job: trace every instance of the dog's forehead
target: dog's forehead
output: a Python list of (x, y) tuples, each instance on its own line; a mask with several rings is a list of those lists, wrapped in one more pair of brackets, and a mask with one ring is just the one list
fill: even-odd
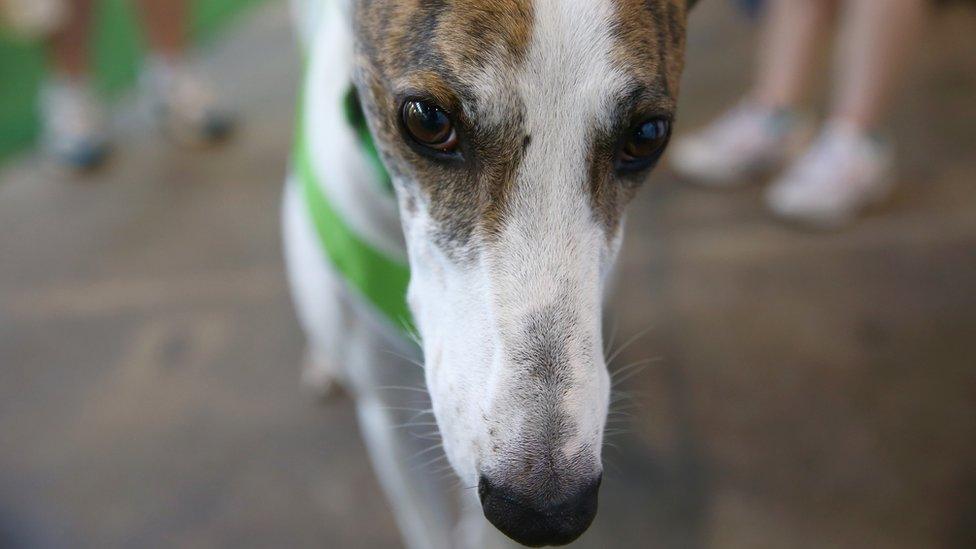
[[(618, 69), (636, 81), (670, 95), (678, 73), (684, 34), (684, 0), (399, 0), (388, 2), (386, 9), (372, 9), (373, 36), (380, 41), (388, 77), (405, 80), (419, 75), (420, 79), (436, 77), (439, 85), (449, 88), (463, 100), (504, 102), (513, 82), (534, 50), (556, 54), (542, 58), (551, 66), (532, 68), (537, 70), (572, 72), (586, 67), (580, 61), (597, 53), (609, 55)], [(576, 59), (575, 66), (552, 66)], [(594, 52), (595, 48), (610, 48), (610, 52)]]
[[(589, 200), (591, 213), (610, 240), (617, 234), (624, 207), (636, 188), (613, 184), (612, 153), (618, 136), (638, 117), (672, 115), (683, 53), (685, 1), (676, 0), (362, 0), (356, 11), (358, 86), (365, 92), (374, 130), (397, 180), (418, 183), (403, 186), (417, 203), (423, 203), (437, 230), (435, 241), (458, 257), (472, 257), (473, 244), (492, 241), (506, 221), (520, 217), (517, 205), (552, 202), (551, 197), (577, 204)], [(450, 169), (417, 159), (401, 138), (397, 105), (409, 96), (429, 96), (458, 118), (477, 169)]]

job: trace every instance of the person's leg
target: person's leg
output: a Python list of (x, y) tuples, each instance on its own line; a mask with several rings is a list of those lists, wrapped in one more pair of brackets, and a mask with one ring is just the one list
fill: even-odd
[(803, 100), (815, 62), (817, 47), (829, 25), (836, 6), (836, 0), (768, 0), (768, 11), (760, 40), (756, 80), (751, 93), (752, 99), (769, 108), (794, 108)]
[(840, 42), (837, 49), (836, 96), (830, 118), (814, 145), (769, 191), (766, 202), (773, 212), (783, 217), (820, 225), (840, 225), (853, 220), (867, 205), (886, 196), (892, 185), (893, 155), (888, 145), (878, 137), (878, 132), (896, 87), (898, 76), (905, 72), (925, 18), (926, 0), (848, 0), (843, 10)]
[(86, 78), (89, 72), (90, 62), (90, 50), (89, 46), (94, 10), (95, 0), (70, 0), (69, 5), (69, 16), (60, 30), (52, 35), (49, 45), (49, 55), (51, 68), (58, 74), (77, 79)]
[(835, 85), (836, 95), (831, 117), (852, 125), (866, 132), (876, 131), (889, 107), (900, 77), (904, 75), (912, 57), (918, 46), (918, 40), (927, 15), (927, 0), (847, 0), (839, 45)]
[(181, 144), (198, 145), (217, 141), (229, 134), (233, 125), (233, 118), (220, 104), (217, 93), (207, 77), (188, 60), (189, 24), (189, 0), (140, 0), (140, 6), (150, 52), (146, 65), (144, 82), (162, 126), (168, 135)]
[(140, 0), (140, 6), (149, 48), (154, 54), (174, 59), (181, 57), (186, 49), (188, 40), (188, 2), (184, 0)]
[(759, 48), (756, 76), (753, 86), (740, 103), (704, 129), (675, 141), (670, 154), (670, 161), (676, 172), (699, 183), (714, 186), (729, 186), (748, 182), (781, 166), (805, 139), (808, 133), (807, 125), (795, 111), (804, 97), (815, 60), (818, 42), (828, 27), (836, 5), (835, 0), (769, 0), (766, 5)]
[(71, 0), (68, 5), (69, 15), (62, 28), (51, 37), (48, 46), (50, 74), (40, 93), (40, 111), (43, 127), (43, 143), (49, 154), (60, 164), (74, 170), (85, 170), (99, 165), (107, 156), (108, 150), (104, 119), (100, 104), (92, 92), (90, 78), (90, 44), (95, 0)]

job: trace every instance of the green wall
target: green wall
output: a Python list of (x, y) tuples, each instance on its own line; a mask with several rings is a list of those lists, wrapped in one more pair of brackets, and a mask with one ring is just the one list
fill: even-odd
[[(44, 70), (44, 54), (40, 44), (24, 42), (16, 39), (0, 27), (0, 163), (16, 151), (30, 145), (36, 137), (38, 132), (35, 98)], [(142, 37), (130, 0), (102, 0), (97, 17), (96, 32), (93, 45), (94, 64), (99, 88), (110, 94), (126, 87), (135, 80), (142, 49)], [(195, 37), (205, 38), (229, 20), (231, 16), (262, 0), (194, 0), (192, 33)]]

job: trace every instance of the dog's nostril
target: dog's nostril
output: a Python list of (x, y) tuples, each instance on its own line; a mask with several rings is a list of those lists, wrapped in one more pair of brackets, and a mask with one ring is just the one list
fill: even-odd
[(568, 498), (557, 504), (545, 505), (535, 505), (530, 500), (508, 488), (495, 484), (483, 475), (479, 481), (479, 495), (486, 518), (499, 530), (514, 540), (526, 546), (535, 547), (550, 545), (565, 545), (577, 539), (591, 524), (596, 514), (598, 503), (598, 494), (602, 476), (598, 476)]

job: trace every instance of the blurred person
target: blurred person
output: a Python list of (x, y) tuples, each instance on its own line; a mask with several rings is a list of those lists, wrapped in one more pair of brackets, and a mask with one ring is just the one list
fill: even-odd
[[(702, 130), (676, 142), (670, 158), (674, 169), (684, 176), (709, 186), (728, 187), (746, 182), (750, 178), (785, 166), (783, 173), (774, 180), (764, 196), (767, 207), (777, 216), (818, 226), (840, 226), (853, 220), (866, 206), (887, 196), (892, 186), (894, 160), (891, 143), (882, 135), (882, 126), (897, 82), (914, 47), (927, 11), (926, 0), (769, 0), (760, 44), (759, 67), (753, 87), (738, 104)], [(818, 43), (836, 18), (840, 26), (830, 111), (812, 143), (803, 150), (813, 127), (798, 111), (809, 86)]]
[[(233, 125), (233, 118), (221, 105), (212, 86), (187, 58), (189, 5), (187, 0), (139, 0), (149, 51), (143, 70), (141, 84), (150, 101), (161, 128), (178, 143), (190, 146), (215, 142), (229, 134)], [(68, 16), (65, 24), (49, 41), (51, 74), (40, 95), (44, 147), (57, 162), (69, 168), (82, 170), (98, 166), (107, 156), (110, 149), (104, 110), (92, 87), (89, 46), (96, 0), (67, 0)]]

